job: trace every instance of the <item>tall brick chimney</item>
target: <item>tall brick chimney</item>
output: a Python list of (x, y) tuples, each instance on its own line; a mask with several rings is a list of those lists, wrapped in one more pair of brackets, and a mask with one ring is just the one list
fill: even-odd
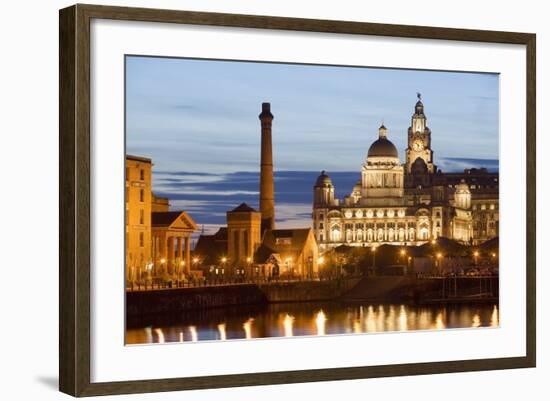
[(273, 116), (270, 110), (270, 103), (262, 103), (262, 111), (259, 117), (261, 124), (261, 160), (260, 183), (260, 209), (262, 221), (261, 222), (261, 231), (262, 235), (266, 229), (275, 229), (275, 212), (274, 189), (273, 167), (272, 148), (272, 126)]

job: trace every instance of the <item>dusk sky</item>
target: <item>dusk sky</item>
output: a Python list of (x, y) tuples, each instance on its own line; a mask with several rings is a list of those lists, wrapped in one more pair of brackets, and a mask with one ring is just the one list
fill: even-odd
[(126, 59), (127, 154), (153, 158), (153, 192), (169, 197), (173, 210), (186, 209), (200, 226), (204, 224), (208, 232), (225, 223), (225, 212), (245, 201), (254, 207), (258, 207), (260, 124), (258, 118), (262, 102), (270, 102), (273, 115), (273, 142), (277, 222), (280, 227), (310, 226), (312, 188), (319, 171), (326, 170), (333, 180), (338, 197), (348, 194), (356, 181), (370, 145), (378, 136), (378, 128), (382, 121), (388, 129), (388, 138), (398, 147), (400, 159), (404, 162), (407, 134), (416, 101), (416, 93), (421, 92), (429, 127), (432, 131), (432, 145), (436, 165), (445, 172), (460, 171), (467, 167), (484, 167), (498, 171), (499, 133), (499, 79), (497, 74), (465, 73), (239, 62), (142, 57), (130, 56)]

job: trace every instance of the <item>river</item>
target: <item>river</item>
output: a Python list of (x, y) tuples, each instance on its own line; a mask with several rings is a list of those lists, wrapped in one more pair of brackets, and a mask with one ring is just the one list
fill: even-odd
[(461, 328), (494, 327), (499, 326), (499, 312), (497, 304), (459, 304), (422, 306), (402, 304), (382, 304), (366, 303), (317, 302), (313, 303), (287, 303), (219, 308), (160, 316), (127, 320), (126, 344), (141, 344), (175, 342), (223, 340), (341, 334)]

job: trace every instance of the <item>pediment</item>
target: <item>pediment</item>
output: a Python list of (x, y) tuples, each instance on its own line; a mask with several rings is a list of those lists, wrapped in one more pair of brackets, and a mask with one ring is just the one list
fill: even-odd
[(196, 224), (190, 216), (185, 212), (181, 212), (181, 214), (176, 218), (174, 220), (170, 225), (169, 228), (172, 229), (190, 230), (194, 230), (198, 229)]

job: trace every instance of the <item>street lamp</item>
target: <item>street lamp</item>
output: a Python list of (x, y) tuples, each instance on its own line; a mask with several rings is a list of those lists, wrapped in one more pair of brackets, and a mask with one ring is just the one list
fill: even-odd
[(438, 252), (436, 255), (437, 261), (437, 267), (440, 274), (441, 272), (441, 260), (443, 256), (442, 254)]
[[(398, 262), (405, 261), (406, 251), (405, 249), (401, 249), (399, 253), (400, 255)], [(408, 264), (407, 267), (408, 269)]]
[(181, 261), (180, 262), (180, 269), (179, 267), (178, 272), (177, 276), (179, 280), (183, 274), (184, 267), (185, 265), (185, 261), (183, 260)]
[(474, 262), (475, 266), (477, 266), (479, 253), (478, 251), (475, 251), (473, 255), (474, 255)]
[(221, 274), (224, 275), (225, 273), (225, 263), (227, 262), (227, 258), (226, 257), (222, 257), (221, 259), (222, 265)]

